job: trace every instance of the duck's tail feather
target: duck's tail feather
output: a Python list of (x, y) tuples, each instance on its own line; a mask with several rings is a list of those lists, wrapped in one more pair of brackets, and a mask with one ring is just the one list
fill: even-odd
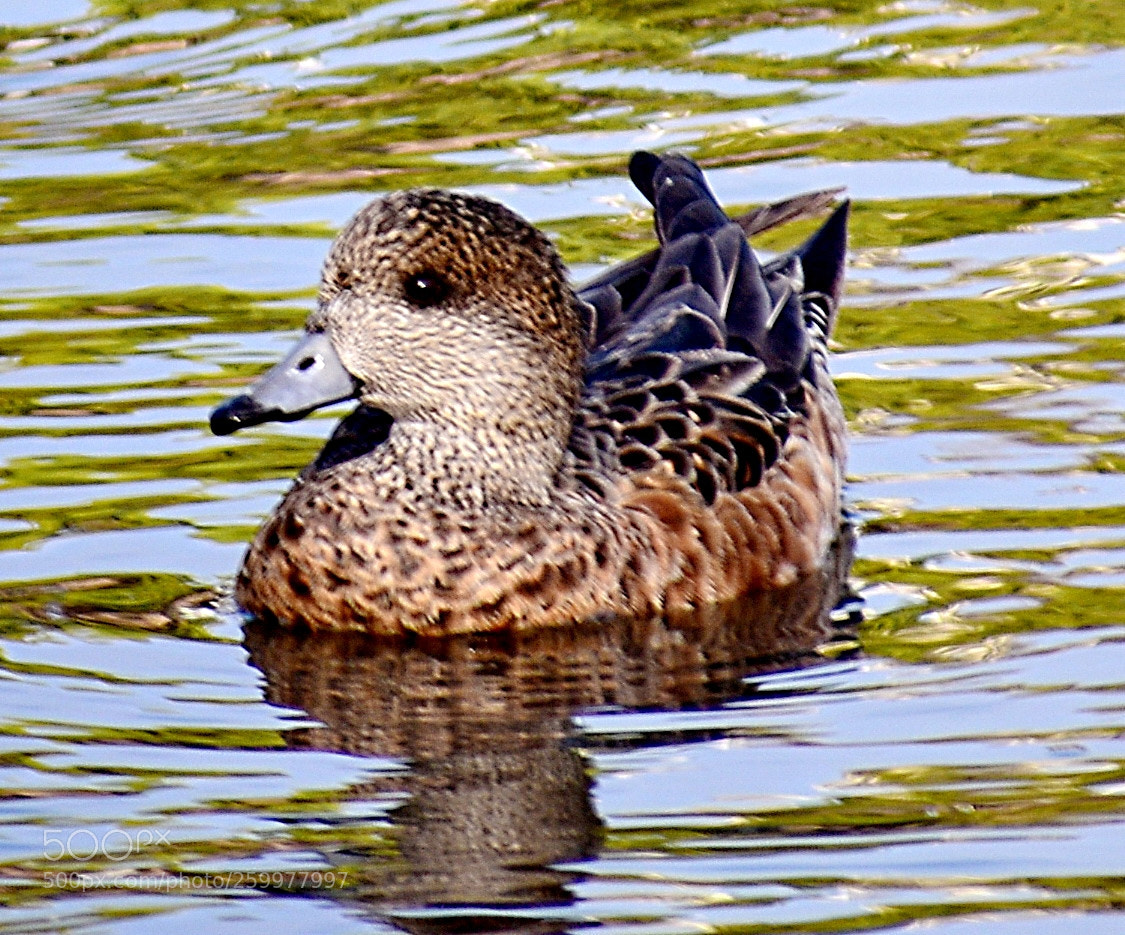
[(825, 310), (827, 320), (824, 324), (825, 337), (831, 334), (840, 300), (844, 281), (850, 210), (850, 202), (845, 200), (819, 229), (800, 247), (793, 252), (800, 260), (804, 278), (804, 291), (812, 299), (819, 295), (828, 298)]
[(834, 203), (845, 190), (843, 187), (806, 193), (756, 208), (733, 219), (740, 226), (747, 237), (751, 237), (786, 223), (817, 215)]

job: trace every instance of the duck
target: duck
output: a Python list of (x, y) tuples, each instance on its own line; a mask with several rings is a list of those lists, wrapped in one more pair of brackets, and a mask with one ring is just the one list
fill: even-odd
[(657, 247), (574, 287), (558, 252), (546, 234), (501, 203), (473, 194), (426, 188), (387, 193), (360, 210), (335, 239), (324, 263), (317, 300), (298, 345), (249, 389), (212, 411), (209, 427), (218, 436), (273, 420), (290, 421), (344, 400), (358, 400), (254, 536), (237, 576), (233, 596), (245, 611), (269, 625), (422, 637), (586, 626), (611, 619), (678, 618), (792, 584), (817, 571), (840, 532), (846, 451), (845, 419), (829, 370), (829, 342), (841, 298), (847, 249), (847, 200), (802, 245), (762, 262), (747, 237), (828, 207), (840, 190), (814, 193), (764, 206), (734, 221), (724, 212), (696, 162), (684, 154), (637, 152), (630, 159), (628, 175), (653, 208)]

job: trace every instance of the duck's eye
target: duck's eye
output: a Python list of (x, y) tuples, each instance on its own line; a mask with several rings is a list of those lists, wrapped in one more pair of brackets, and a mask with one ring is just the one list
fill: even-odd
[(349, 271), (337, 269), (331, 274), (331, 284), (337, 290), (344, 291), (352, 288), (354, 281), (352, 274)]
[(448, 294), (449, 288), (445, 280), (432, 270), (427, 270), (422, 272), (410, 274), (405, 277), (403, 287), (406, 298), (414, 305), (421, 308), (431, 307), (443, 301)]

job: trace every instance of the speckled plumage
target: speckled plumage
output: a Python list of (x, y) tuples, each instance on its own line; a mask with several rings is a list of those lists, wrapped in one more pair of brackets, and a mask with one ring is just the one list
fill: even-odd
[(791, 582), (818, 567), (838, 530), (845, 449), (843, 416), (826, 367), (826, 344), (839, 300), (846, 235), (846, 204), (801, 249), (760, 266), (743, 235), (825, 203), (819, 195), (782, 203), (733, 222), (723, 214), (695, 164), (684, 157), (640, 154), (631, 163), (632, 178), (655, 206), (660, 249), (611, 270), (575, 293), (549, 240), (509, 210), (486, 199), (434, 190), (402, 192), (370, 204), (340, 233), (326, 261), (320, 301), (308, 324), (311, 335), (323, 332), (358, 388), (360, 405), (337, 429), (317, 460), (305, 470), (256, 536), (237, 579), (236, 598), (253, 615), (285, 624), (428, 635), (555, 626), (613, 616), (679, 614)]

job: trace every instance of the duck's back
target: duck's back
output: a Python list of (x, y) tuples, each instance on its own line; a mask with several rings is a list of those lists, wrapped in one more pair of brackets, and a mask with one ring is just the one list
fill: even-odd
[[(846, 447), (844, 420), (827, 367), (827, 340), (835, 320), (843, 278), (848, 204), (844, 203), (801, 248), (760, 265), (740, 227), (723, 213), (697, 166), (687, 158), (639, 153), (630, 165), (633, 180), (654, 206), (660, 249), (607, 272), (579, 292), (593, 309), (585, 397), (570, 445), (574, 475), (583, 483), (626, 506), (660, 516), (665, 535), (673, 535), (695, 577), (670, 589), (671, 603), (697, 603), (784, 584), (815, 566), (838, 529)], [(750, 222), (769, 226), (808, 205), (797, 200), (751, 215)]]

